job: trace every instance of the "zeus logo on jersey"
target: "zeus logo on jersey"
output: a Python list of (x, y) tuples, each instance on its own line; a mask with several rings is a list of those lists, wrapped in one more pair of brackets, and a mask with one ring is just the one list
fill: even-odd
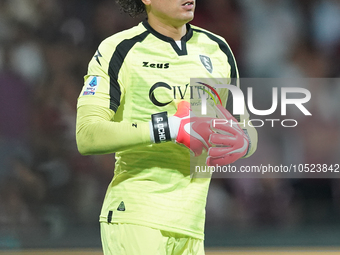
[(170, 65), (169, 63), (157, 63), (143, 62), (143, 67), (155, 68), (162, 69), (168, 69)]
[(100, 82), (100, 78), (102, 77), (94, 76), (89, 76), (85, 82), (85, 88), (83, 94), (84, 95), (93, 95), (95, 94), (97, 89)]

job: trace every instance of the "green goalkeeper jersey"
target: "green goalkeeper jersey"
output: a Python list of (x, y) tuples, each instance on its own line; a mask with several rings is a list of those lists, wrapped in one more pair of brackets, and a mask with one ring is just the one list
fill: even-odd
[[(179, 43), (153, 30), (146, 20), (137, 26), (111, 36), (102, 42), (90, 63), (83, 88), (78, 100), (78, 109), (85, 106), (88, 111), (95, 107), (100, 107), (105, 110), (97, 113), (111, 122), (126, 124), (125, 129), (112, 131), (124, 135), (113, 138), (109, 132), (104, 132), (98, 128), (81, 138), (93, 144), (92, 153), (109, 153), (116, 152), (116, 161), (113, 179), (107, 190), (100, 216), (100, 221), (136, 224), (178, 233), (201, 239), (204, 238), (205, 207), (210, 178), (190, 178), (190, 157), (189, 150), (172, 142), (151, 145), (149, 131), (150, 114), (167, 111), (169, 116), (175, 114), (179, 100), (189, 101), (200, 96), (201, 91), (198, 86), (190, 83), (190, 78), (238, 78), (238, 73), (235, 60), (229, 47), (222, 38), (198, 27), (187, 25), (187, 33)], [(223, 104), (231, 106), (231, 98), (227, 90), (219, 91)], [(251, 135), (252, 142), (248, 155), (252, 154), (256, 147), (256, 135)], [(78, 116), (79, 126), (83, 127), (87, 123), (81, 123), (82, 116)], [(142, 135), (141, 141), (136, 142), (137, 146), (129, 146)], [(101, 140), (100, 148), (96, 149), (96, 139)], [(120, 143), (120, 148), (116, 151), (111, 147)], [(136, 130), (140, 130), (139, 136), (132, 135)]]

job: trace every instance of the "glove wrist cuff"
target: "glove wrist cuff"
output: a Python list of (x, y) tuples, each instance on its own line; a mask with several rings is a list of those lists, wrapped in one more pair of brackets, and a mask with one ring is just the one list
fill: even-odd
[(152, 114), (151, 117), (151, 128), (150, 132), (152, 133), (151, 135), (151, 139), (153, 139), (155, 143), (160, 143), (164, 142), (171, 141), (170, 127), (169, 126), (167, 112), (159, 112), (161, 113)]

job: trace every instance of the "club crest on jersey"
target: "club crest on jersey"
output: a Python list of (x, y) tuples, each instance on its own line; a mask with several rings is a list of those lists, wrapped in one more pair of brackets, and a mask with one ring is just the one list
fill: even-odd
[(213, 68), (211, 60), (208, 56), (203, 55), (199, 55), (201, 62), (206, 69), (211, 73), (213, 72)]
[(91, 76), (86, 80), (85, 84), (85, 88), (83, 94), (84, 95), (93, 95), (95, 94), (99, 84), (100, 78), (101, 77), (95, 76)]

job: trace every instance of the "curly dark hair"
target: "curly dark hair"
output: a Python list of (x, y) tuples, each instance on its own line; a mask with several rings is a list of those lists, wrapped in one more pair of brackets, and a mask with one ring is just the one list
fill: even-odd
[(144, 3), (140, 0), (116, 0), (116, 1), (119, 5), (121, 8), (123, 12), (128, 13), (131, 17), (135, 17), (141, 14), (145, 13), (145, 7)]

